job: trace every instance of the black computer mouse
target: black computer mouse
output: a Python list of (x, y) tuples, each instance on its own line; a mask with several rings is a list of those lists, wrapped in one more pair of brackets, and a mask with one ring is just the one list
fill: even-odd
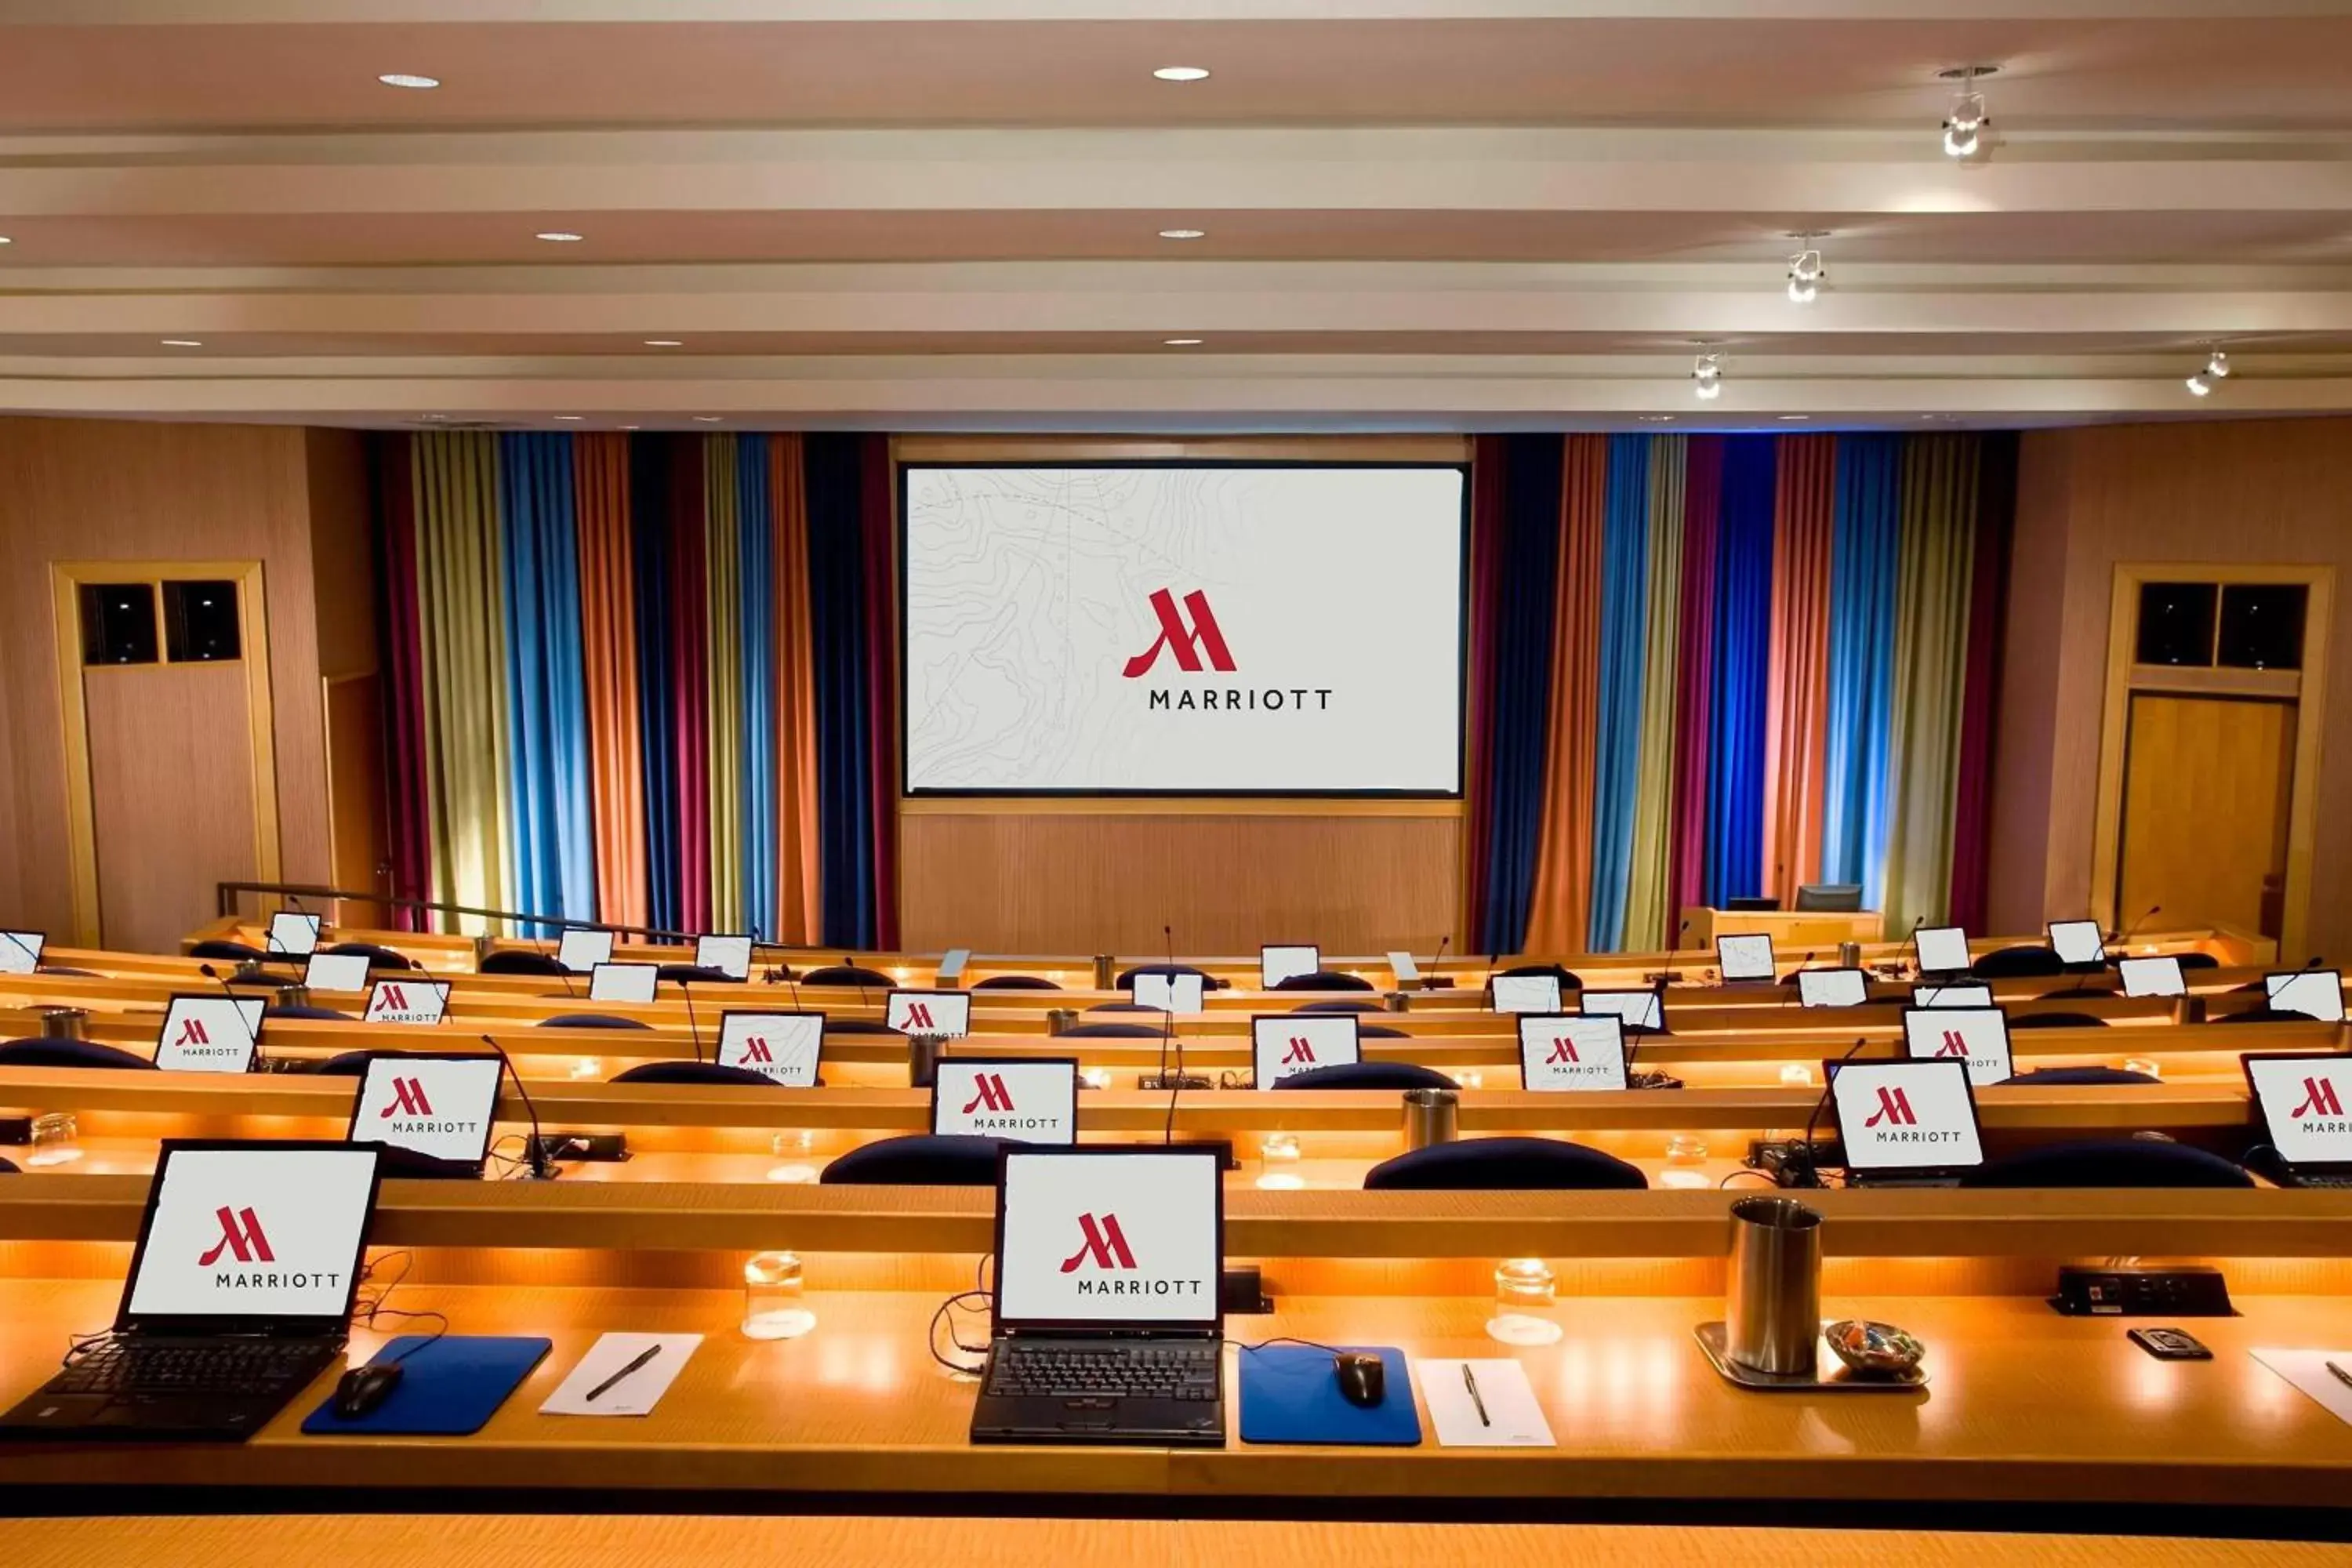
[(396, 1363), (360, 1366), (347, 1371), (339, 1381), (334, 1396), (334, 1410), (339, 1418), (360, 1419), (379, 1407), (402, 1381), (405, 1370)]
[(1335, 1355), (1335, 1370), (1341, 1394), (1349, 1405), (1367, 1408), (1380, 1405), (1384, 1399), (1385, 1368), (1381, 1357), (1372, 1353), (1341, 1352)]

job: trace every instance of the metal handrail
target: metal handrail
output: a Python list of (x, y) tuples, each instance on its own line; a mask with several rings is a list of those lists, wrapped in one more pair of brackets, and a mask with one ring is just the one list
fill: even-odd
[[(691, 944), (698, 939), (698, 934), (641, 925), (584, 921), (391, 895), (294, 883), (225, 880), (216, 883), (216, 913), (225, 918), (236, 916), (239, 894), (268, 894), (289, 898), (371, 903), (397, 909), (416, 910), (500, 920), (515, 924), (608, 931), (619, 935), (638, 934), (653, 940)], [(754, 943), (764, 948), (778, 944)]]

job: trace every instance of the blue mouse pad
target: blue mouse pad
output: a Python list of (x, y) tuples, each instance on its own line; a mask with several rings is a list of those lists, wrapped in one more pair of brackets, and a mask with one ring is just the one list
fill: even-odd
[(403, 1379), (381, 1405), (364, 1416), (348, 1420), (336, 1415), (332, 1394), (308, 1415), (300, 1428), (305, 1435), (408, 1435), (464, 1436), (477, 1433), (552, 1347), (546, 1338), (454, 1336), (405, 1335), (388, 1342), (367, 1364), (376, 1365), (402, 1356)]
[(1240, 1435), (1245, 1443), (1318, 1445), (1408, 1446), (1419, 1445), (1423, 1435), (1405, 1356), (1395, 1347), (1346, 1346), (1335, 1348), (1379, 1354), (1386, 1371), (1382, 1403), (1369, 1409), (1349, 1404), (1340, 1393), (1331, 1352), (1292, 1344), (1273, 1344), (1262, 1349), (1239, 1351)]

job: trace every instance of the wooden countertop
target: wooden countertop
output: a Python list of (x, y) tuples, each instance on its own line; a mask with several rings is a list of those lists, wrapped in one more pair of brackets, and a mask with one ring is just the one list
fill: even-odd
[[(1706, 1298), (1589, 1298), (1562, 1301), (1559, 1345), (1512, 1352), (1485, 1338), (1483, 1298), (1291, 1297), (1274, 1316), (1233, 1321), (1232, 1335), (1395, 1344), (1411, 1355), (1517, 1356), (1526, 1365), (1559, 1446), (1549, 1449), (1342, 1449), (1231, 1445), (1215, 1451), (972, 1447), (966, 1441), (972, 1384), (935, 1367), (923, 1344), (937, 1297), (887, 1292), (811, 1293), (820, 1327), (803, 1340), (754, 1344), (735, 1333), (735, 1292), (408, 1287), (397, 1305), (446, 1311), (457, 1331), (547, 1334), (555, 1350), (478, 1436), (462, 1439), (303, 1437), (298, 1428), (331, 1374), (247, 1445), (129, 1448), (95, 1445), (11, 1448), (0, 1467), (0, 1487), (110, 1483), (363, 1487), (437, 1499), (483, 1487), (948, 1494), (1106, 1493), (1184, 1497), (2037, 1500), (2340, 1508), (2352, 1505), (2352, 1430), (2249, 1356), (2255, 1345), (2333, 1345), (2351, 1339), (2339, 1299), (2250, 1298), (2244, 1317), (2193, 1325), (2217, 1353), (2212, 1363), (2157, 1363), (2126, 1342), (2122, 1322), (2060, 1318), (2038, 1301), (2008, 1298), (1828, 1298), (1824, 1311), (1898, 1321), (1929, 1344), (1932, 1385), (1914, 1394), (1818, 1396), (1749, 1394), (1718, 1380), (1691, 1342), (1695, 1324), (1721, 1313)], [(600, 1332), (618, 1329), (705, 1333), (703, 1345), (651, 1416), (607, 1420), (539, 1416), (537, 1406)], [(68, 1331), (104, 1324), (119, 1288), (109, 1281), (0, 1281), (0, 1390), (28, 1391), (53, 1369)]]
[(1871, 1563), (1880, 1568), (1979, 1568), (1989, 1561), (2027, 1568), (2110, 1568), (2127, 1560), (2137, 1568), (2337, 1568), (2352, 1552), (2335, 1543), (1989, 1532), (1600, 1525), (1475, 1524), (1315, 1521), (1024, 1519), (1016, 1528), (989, 1518), (373, 1515), (18, 1520), (9, 1525), (11, 1568), (109, 1568), (204, 1563), (210, 1568), (512, 1568), (524, 1563), (593, 1563), (597, 1568), (902, 1568), (912, 1563), (954, 1563), (959, 1568), (1034, 1568), (1040, 1563), (1118, 1563), (1126, 1568), (1445, 1568), (1472, 1563), (1577, 1563), (1581, 1568), (1650, 1568), (1674, 1562)]

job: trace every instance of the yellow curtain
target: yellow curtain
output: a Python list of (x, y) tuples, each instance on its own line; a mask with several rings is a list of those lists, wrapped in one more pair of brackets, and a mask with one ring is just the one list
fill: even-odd
[(1675, 436), (1654, 437), (1649, 466), (1648, 562), (1645, 651), (1632, 852), (1622, 951), (1637, 952), (1669, 945), (1673, 917), (1669, 906), (1670, 814), (1675, 772), (1680, 604), (1687, 437)]
[[(434, 896), (440, 900), (503, 908), (508, 868), (512, 862), (512, 833), (503, 763), (509, 752), (508, 680), (497, 437), (485, 432), (426, 432), (414, 439), (412, 463), (419, 568), (418, 592), (427, 783), (432, 825)], [(478, 934), (488, 922), (465, 916), (457, 929)]]
[(736, 436), (728, 434), (707, 437), (703, 444), (706, 572), (706, 673), (709, 749), (707, 786), (709, 817), (710, 928), (718, 931), (741, 931), (747, 927), (742, 871), (742, 706), (740, 567)]
[(775, 941), (814, 944), (823, 933), (816, 713), (810, 594), (808, 519), (800, 435), (779, 434), (770, 437), (770, 479), (774, 517), (776, 695), (779, 922)]
[(1883, 904), (1889, 940), (1922, 921), (1940, 924), (1948, 916), (1961, 718), (1967, 659), (1980, 443), (1971, 435), (1916, 437), (1906, 444), (1901, 467), (1896, 624), (1888, 771), (1893, 788)]

